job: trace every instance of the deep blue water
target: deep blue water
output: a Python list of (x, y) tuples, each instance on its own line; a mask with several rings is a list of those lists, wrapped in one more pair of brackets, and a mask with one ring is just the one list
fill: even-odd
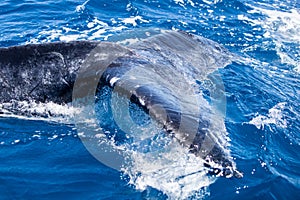
[[(219, 71), (225, 86), (227, 102), (227, 109), (225, 123), (231, 142), (230, 149), (238, 167), (244, 174), (243, 179), (228, 179), (220, 177), (207, 188), (209, 194), (197, 196), (207, 199), (300, 199), (300, 77), (300, 4), (298, 0), (286, 1), (238, 1), (234, 0), (214, 1), (209, 0), (201, 1), (184, 0), (164, 1), (99, 1), (95, 0), (85, 1), (11, 1), (5, 0), (0, 3), (0, 47), (33, 43), (89, 39), (94, 40), (106, 40), (113, 36), (126, 31), (141, 28), (179, 29), (203, 36), (221, 44), (241, 58)], [(142, 191), (135, 188), (122, 173), (105, 166), (95, 159), (84, 147), (73, 125), (40, 120), (32, 120), (15, 117), (0, 117), (0, 199), (166, 199), (167, 195), (162, 191), (149, 187)]]

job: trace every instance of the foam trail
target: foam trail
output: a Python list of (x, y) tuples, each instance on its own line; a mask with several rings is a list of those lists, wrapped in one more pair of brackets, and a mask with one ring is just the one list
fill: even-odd
[(48, 121), (67, 124), (74, 124), (73, 118), (75, 114), (79, 112), (77, 109), (68, 104), (63, 105), (52, 102), (42, 103), (43, 102), (25, 101), (16, 101), (12, 100), (12, 101), (0, 104), (0, 117), (10, 117), (28, 120), (35, 120)]

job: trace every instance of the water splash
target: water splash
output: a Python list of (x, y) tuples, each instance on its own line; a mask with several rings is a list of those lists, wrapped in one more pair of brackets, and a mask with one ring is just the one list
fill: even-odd
[(20, 119), (31, 120), (47, 121), (52, 122), (50, 121), (67, 124), (72, 124), (73, 122), (72, 117), (73, 119), (74, 114), (78, 112), (75, 108), (70, 105), (66, 104), (65, 105), (61, 105), (51, 102), (44, 103), (31, 101), (20, 101), (10, 100), (12, 101), (0, 104), (0, 117), (11, 117)]
[(76, 8), (76, 12), (83, 12), (85, 9), (86, 4), (91, 0), (88, 0), (86, 1), (82, 4), (77, 6)]
[(131, 157), (131, 164), (123, 168), (123, 172), (130, 177), (129, 183), (133, 185), (137, 189), (143, 191), (150, 187), (155, 188), (167, 195), (168, 199), (188, 199), (201, 191), (201, 195), (197, 195), (197, 199), (203, 198), (209, 194), (208, 186), (212, 184), (217, 178), (207, 176), (208, 169), (204, 167), (203, 160), (190, 153), (175, 141), (172, 141), (161, 149), (160, 151), (154, 151), (147, 153), (132, 152)]
[(283, 128), (287, 128), (287, 122), (282, 113), (286, 105), (285, 101), (277, 104), (275, 106), (270, 109), (267, 115), (268, 116), (260, 115), (259, 115), (253, 118), (249, 123), (250, 124), (254, 125), (259, 129), (264, 129), (264, 127), (273, 124), (279, 127)]

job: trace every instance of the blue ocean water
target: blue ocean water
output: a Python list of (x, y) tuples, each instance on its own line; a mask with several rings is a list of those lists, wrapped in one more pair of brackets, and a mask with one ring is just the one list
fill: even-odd
[[(115, 35), (131, 30), (142, 28), (178, 29), (197, 34), (222, 44), (237, 56), (237, 61), (219, 70), (226, 90), (227, 108), (225, 123), (231, 142), (230, 149), (238, 167), (244, 174), (243, 179), (228, 179), (221, 177), (209, 185), (203, 193), (195, 193), (193, 199), (300, 199), (300, 77), (300, 3), (296, 0), (283, 2), (278, 0), (266, 1), (206, 0), (202, 1), (188, 0), (150, 1), (99, 1), (95, 0), (85, 1), (11, 1), (5, 0), (0, 5), (0, 46), (4, 47), (32, 43), (79, 40), (108, 40)], [(0, 199), (160, 199), (175, 198), (168, 196), (168, 189), (159, 189), (149, 185), (147, 181), (130, 184), (129, 179), (121, 173), (102, 164), (87, 151), (79, 138), (73, 124), (55, 122), (48, 120), (0, 116)], [(181, 187), (192, 187), (187, 184)], [(182, 199), (179, 194), (176, 199)]]

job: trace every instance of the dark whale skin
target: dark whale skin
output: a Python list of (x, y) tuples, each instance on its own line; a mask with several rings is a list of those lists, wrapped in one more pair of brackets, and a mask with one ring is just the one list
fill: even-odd
[(72, 90), (76, 77), (76, 73), (84, 60), (88, 55), (90, 51), (96, 47), (99, 43), (94, 41), (75, 41), (67, 43), (63, 42), (40, 44), (31, 44), (20, 46), (16, 46), (4, 48), (0, 48), (0, 99), (0, 103), (11, 101), (9, 100), (24, 101), (33, 100), (39, 102), (50, 102), (50, 101), (61, 104), (73, 101), (72, 100)]
[[(0, 103), (15, 101), (23, 101), (52, 102), (60, 104), (70, 103), (72, 100), (73, 87), (79, 70), (88, 56), (101, 42), (95, 41), (75, 41), (71, 42), (63, 42), (40, 44), (31, 44), (4, 48), (0, 48)], [(99, 87), (107, 85), (113, 88), (118, 81), (114, 84), (111, 82), (113, 78), (121, 78), (125, 73), (138, 65), (149, 65), (148, 60), (139, 59), (138, 51), (142, 51), (166, 59), (169, 64), (173, 66), (172, 58), (164, 57), (170, 50), (174, 49), (175, 55), (180, 54), (187, 58), (189, 50), (198, 50), (199, 47), (205, 50), (205, 45), (209, 48), (210, 43), (204, 42), (187, 33), (181, 32), (171, 32), (169, 33), (163, 33), (161, 36), (148, 41), (138, 43), (127, 48), (134, 50), (111, 63), (101, 77)], [(161, 118), (160, 113), (154, 113), (154, 118), (159, 122), (163, 124), (167, 132), (171, 134), (182, 134), (179, 129), (181, 121), (181, 110), (176, 102), (180, 99), (162, 98), (160, 94), (159, 87), (157, 88), (142, 86), (133, 91), (127, 91), (126, 86), (122, 86), (125, 92), (129, 92), (129, 97), (146, 110), (151, 110), (152, 106), (160, 103), (166, 112), (167, 118)], [(235, 169), (231, 161), (218, 145), (214, 145), (207, 157), (205, 158), (221, 165), (223, 169), (213, 169), (212, 173), (226, 176), (231, 175), (240, 178), (242, 175)], [(194, 138), (185, 140), (179, 142), (188, 147), (191, 153), (198, 155), (200, 150), (201, 145), (206, 135), (205, 129), (209, 128), (210, 121), (200, 118), (200, 125)], [(165, 42), (166, 38), (170, 38), (177, 41), (173, 43)], [(204, 70), (196, 70), (192, 72), (201, 74)], [(217, 61), (227, 58), (221, 58), (213, 58)], [(158, 49), (154, 44), (158, 44), (162, 49)], [(192, 65), (196, 61), (191, 58)], [(187, 51), (181, 51), (185, 47)], [(162, 66), (153, 66), (158, 68)], [(209, 163), (205, 164), (209, 167)]]

